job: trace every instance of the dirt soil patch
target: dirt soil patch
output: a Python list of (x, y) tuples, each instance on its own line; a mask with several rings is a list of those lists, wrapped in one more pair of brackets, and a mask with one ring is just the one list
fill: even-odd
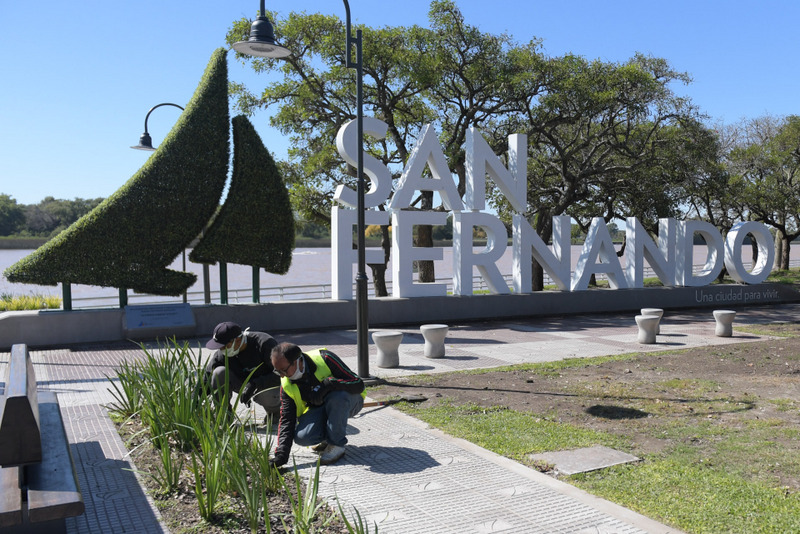
[[(192, 476), (188, 469), (184, 468), (179, 487), (175, 492), (168, 494), (159, 494), (155, 482), (145, 473), (156, 473), (161, 465), (159, 453), (151, 444), (143, 439), (143, 428), (138, 421), (130, 421), (117, 427), (122, 438), (133, 452), (132, 456), (140, 483), (147, 489), (171, 534), (250, 534), (251, 530), (247, 524), (236, 496), (224, 493), (213, 522), (206, 521), (200, 516)], [(295, 531), (293, 527), (293, 509), (289, 498), (284, 492), (270, 493), (268, 505), (270, 526), (269, 531), (273, 534), (283, 534)], [(335, 504), (329, 504), (318, 517), (314, 531), (335, 534), (345, 534), (349, 532), (343, 521), (337, 517), (328, 524), (321, 526), (322, 521), (336, 513)], [(292, 472), (283, 471), (288, 487), (293, 488), (295, 484)], [(185, 466), (189, 466), (190, 458), (187, 452), (184, 459)], [(258, 532), (268, 532), (264, 524)]]
[[(483, 407), (503, 407), (548, 417), (555, 420), (628, 437), (633, 443), (632, 453), (638, 456), (659, 452), (675, 444), (672, 438), (660, 438), (654, 429), (669, 419), (671, 424), (683, 421), (689, 424), (701, 419), (711, 419), (724, 424), (739, 424), (748, 419), (783, 421), (787, 426), (800, 424), (800, 337), (790, 337), (763, 341), (695, 348), (661, 353), (640, 353), (631, 358), (594, 365), (589, 361), (564, 369), (495, 371), (475, 373), (459, 372), (396, 379), (371, 391), (370, 395), (378, 400), (407, 395), (424, 395), (428, 400), (418, 406), (432, 406), (444, 402), (457, 405), (471, 404)], [(759, 328), (760, 333), (800, 336), (800, 325), (786, 324)], [(781, 482), (796, 489), (800, 487), (796, 476), (787, 476)], [(788, 447), (798, 448), (797, 443), (786, 443)]]

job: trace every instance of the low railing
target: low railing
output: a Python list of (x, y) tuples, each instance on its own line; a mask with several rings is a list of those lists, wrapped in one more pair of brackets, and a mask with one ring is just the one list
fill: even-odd
[[(259, 302), (269, 302), (293, 300), (305, 300), (328, 299), (332, 297), (332, 284), (312, 284), (305, 285), (260, 288)], [(102, 308), (115, 307), (119, 306), (119, 294), (110, 294), (105, 296), (79, 297), (72, 298), (73, 308), (78, 309)], [(164, 297), (142, 294), (128, 294), (128, 305), (147, 304), (161, 304), (183, 302), (183, 296), (173, 297)], [(229, 304), (244, 304), (253, 302), (252, 288), (237, 288), (227, 290)], [(186, 292), (186, 302), (195, 305), (201, 305), (206, 303), (204, 290)], [(482, 292), (489, 291), (489, 286), (481, 275), (474, 275), (473, 280), (473, 287), (475, 292)], [(210, 303), (217, 303), (221, 301), (220, 290), (212, 290), (210, 294)], [(452, 293), (453, 289), (452, 278), (437, 279), (437, 282), (446, 284), (448, 293)], [(644, 277), (649, 278), (656, 277), (655, 273), (651, 267), (644, 266)], [(509, 287), (513, 286), (513, 277), (510, 273), (502, 276)], [(544, 285), (553, 285), (552, 279), (545, 272), (544, 277)], [(387, 281), (387, 290), (391, 296), (392, 290), (391, 281)], [(800, 266), (800, 260), (791, 262), (790, 267)], [(694, 273), (699, 272), (703, 265), (694, 265)], [(369, 291), (369, 296), (374, 297), (374, 290), (370, 284)], [(607, 280), (607, 276), (599, 274), (597, 280)], [(749, 269), (750, 265), (744, 265)]]
[[(309, 285), (286, 286), (261, 288), (259, 295), (260, 302), (312, 299), (321, 299), (332, 298), (332, 284), (313, 284)], [(73, 308), (99, 308), (116, 307), (119, 303), (119, 294), (110, 295), (79, 297), (72, 297)], [(127, 297), (128, 305), (147, 304), (161, 304), (183, 302), (184, 296), (171, 297), (143, 294), (129, 293)], [(253, 293), (252, 288), (229, 288), (227, 292), (228, 302), (232, 304), (253, 303)], [(185, 301), (194, 305), (201, 305), (206, 303), (206, 294), (203, 290), (187, 291)], [(211, 303), (219, 303), (221, 299), (221, 291), (212, 289), (209, 293)]]

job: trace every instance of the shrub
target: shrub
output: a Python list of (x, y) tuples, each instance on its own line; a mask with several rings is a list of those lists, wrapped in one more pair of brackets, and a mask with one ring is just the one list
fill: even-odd
[(202, 263), (222, 262), (256, 266), (276, 274), (285, 274), (290, 268), (294, 246), (295, 226), (288, 192), (277, 166), (249, 120), (241, 114), (233, 119), (234, 156), (231, 184), (225, 203), (202, 239), (190, 254), (190, 261)]
[(61, 298), (56, 296), (36, 294), (21, 296), (16, 296), (9, 294), (2, 294), (0, 297), (0, 311), (38, 310), (39, 309), (58, 309), (61, 305)]

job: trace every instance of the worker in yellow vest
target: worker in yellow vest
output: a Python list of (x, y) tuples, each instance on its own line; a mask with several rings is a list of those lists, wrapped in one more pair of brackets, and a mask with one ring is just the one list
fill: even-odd
[(304, 353), (294, 343), (281, 343), (272, 349), (271, 360), (275, 373), (281, 377), (280, 399), (281, 403), (277, 443), (274, 457), (269, 462), (278, 467), (287, 463), (293, 442), (303, 446), (309, 446), (320, 455), (321, 464), (326, 465), (338, 461), (345, 453), (347, 419), (356, 415), (362, 409), (365, 395), (365, 386), (360, 377), (346, 366), (337, 355), (326, 349), (318, 349)]

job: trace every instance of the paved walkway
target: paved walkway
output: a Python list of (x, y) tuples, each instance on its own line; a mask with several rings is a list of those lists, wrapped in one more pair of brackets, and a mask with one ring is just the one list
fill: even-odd
[[(464, 441), (450, 437), (388, 407), (368, 408), (351, 421), (347, 454), (341, 462), (321, 469), (320, 494), (331, 499), (338, 498), (348, 512), (354, 507), (371, 522), (378, 522), (381, 533), (413, 534), (452, 533), (674, 533), (678, 531)], [(68, 533), (167, 533), (152, 502), (144, 493), (132, 471), (130, 459), (103, 406), (111, 402), (107, 376), (113, 376), (120, 361), (141, 357), (141, 350), (129, 344), (79, 346), (31, 352), (40, 388), (58, 392), (86, 505), (86, 514), (68, 521)], [(434, 373), (462, 369), (489, 368), (507, 364), (596, 356), (646, 350), (650, 351), (753, 341), (763, 338), (734, 332), (733, 338), (716, 338), (711, 310), (666, 313), (656, 345), (640, 345), (632, 315), (594, 315), (452, 325), (446, 341), (446, 358), (434, 360), (423, 358), (423, 340), (417, 329), (401, 329), (405, 334), (400, 351), (401, 368), (383, 369), (375, 367), (376, 349), (371, 345), (371, 374), (383, 378), (420, 373)], [(272, 333), (278, 340), (295, 342), (304, 348), (329, 347), (357, 370), (355, 331), (332, 331), (320, 333)], [(734, 325), (797, 320), (800, 305), (781, 305), (738, 313)], [(306, 480), (317, 456), (297, 446), (292, 450)], [(10, 354), (0, 352), (0, 378)]]

